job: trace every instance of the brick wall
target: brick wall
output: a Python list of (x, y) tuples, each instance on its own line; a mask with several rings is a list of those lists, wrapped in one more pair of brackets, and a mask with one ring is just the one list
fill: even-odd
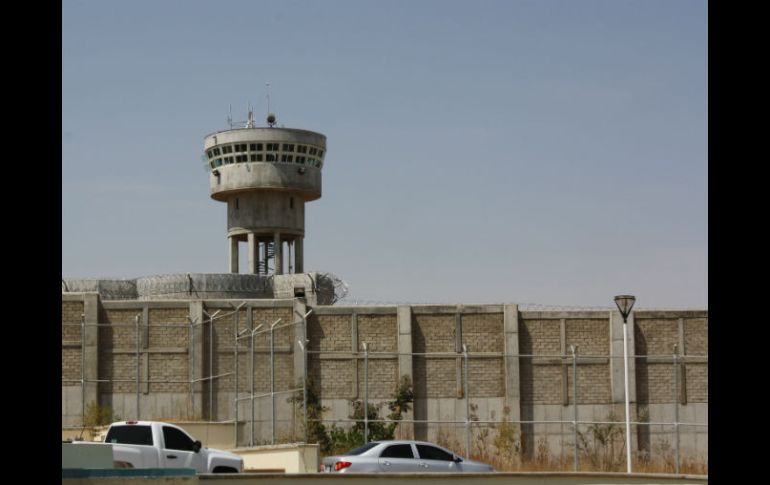
[[(493, 352), (500, 353), (504, 352), (503, 327), (503, 313), (468, 313), (461, 316), (463, 344), (467, 345), (469, 353), (484, 352)], [(472, 397), (496, 397), (503, 396), (505, 391), (504, 374), (504, 358), (470, 357), (468, 366), (469, 382), (469, 392)]]
[(577, 352), (579, 356), (606, 356), (610, 355), (609, 320), (593, 319), (565, 319), (565, 327), (566, 343), (565, 348), (569, 354), (570, 345), (577, 345)]
[[(81, 329), (82, 315), (84, 311), (84, 306), (82, 301), (62, 301), (61, 307), (62, 339), (62, 380), (81, 379)], [(71, 386), (80, 384), (73, 382), (63, 382), (63, 386)]]
[(419, 356), (415, 356), (413, 363), (413, 368), (414, 388), (415, 398), (433, 398), (458, 397), (457, 381), (458, 377), (457, 359), (429, 359)]
[[(684, 354), (684, 383), (680, 380), (680, 387), (684, 384), (687, 402), (707, 402), (708, 370), (708, 362), (688, 360), (687, 356), (697, 356), (702, 357), (708, 355), (708, 319), (704, 317), (682, 316), (683, 348), (679, 338), (680, 319), (674, 314), (669, 319), (657, 314), (654, 318), (643, 318), (643, 314), (637, 315), (635, 328), (636, 352), (638, 356), (672, 356), (674, 352), (674, 344), (678, 345), (677, 353)], [(673, 399), (673, 364), (669, 361), (640, 358), (637, 362), (637, 396), (640, 403), (670, 403)]]
[(150, 381), (184, 381), (182, 382), (159, 382), (149, 384), (149, 392), (169, 392), (182, 393), (189, 392), (188, 353), (180, 354), (157, 354), (151, 353), (148, 358), (149, 372)]
[(521, 400), (523, 404), (563, 404), (562, 385), (562, 366), (558, 365), (533, 365), (530, 359), (521, 359), (520, 370)]
[[(384, 399), (391, 400), (395, 396), (398, 380), (398, 364), (397, 360), (391, 359), (370, 359), (368, 368), (369, 390), (368, 395), (369, 399)], [(363, 400), (364, 392), (364, 362), (362, 358), (359, 362), (358, 385), (358, 397)]]
[(708, 402), (708, 368), (707, 364), (686, 364), (687, 402)]
[(561, 355), (561, 341), (560, 324), (559, 320), (526, 320), (522, 319), (519, 326), (520, 338), (520, 354), (525, 355)]
[[(686, 318), (684, 321), (684, 352), (686, 356), (708, 356), (708, 318)], [(686, 363), (685, 367), (687, 400), (689, 402), (708, 402), (708, 363)]]
[[(394, 397), (399, 380), (398, 371), (398, 359), (396, 355), (388, 356), (377, 356), (376, 352), (397, 352), (397, 338), (398, 332), (396, 314), (382, 315), (371, 315), (361, 314), (356, 317), (358, 329), (358, 350), (363, 353), (363, 343), (367, 343), (369, 352), (374, 354), (369, 360), (368, 370), (369, 384), (369, 391), (368, 395), (370, 399), (390, 399)], [(359, 358), (358, 387), (358, 398), (364, 398), (364, 360)]]
[(82, 301), (63, 301), (61, 305), (62, 340), (66, 342), (80, 342), (82, 315), (84, 311), (84, 306)]
[(637, 355), (659, 355), (672, 356), (674, 351), (673, 346), (678, 342), (678, 319), (642, 318), (636, 317), (635, 328), (635, 342)]
[[(578, 391), (577, 389), (579, 404), (604, 404), (611, 401), (610, 370), (608, 364), (581, 364), (577, 366)], [(566, 369), (568, 401), (571, 405), (573, 402), (573, 370), (570, 364)]]
[(309, 346), (310, 351), (340, 351), (351, 352), (352, 346), (351, 319), (349, 315), (319, 315), (312, 314), (307, 318)]
[[(578, 357), (598, 357), (578, 364), (578, 395), (580, 404), (607, 404), (611, 402), (610, 367), (606, 359), (610, 352), (609, 318), (564, 318), (564, 342), (560, 318), (548, 316), (547, 312), (519, 316), (519, 354), (537, 356), (518, 358), (521, 404), (564, 404), (565, 397), (572, 403), (572, 360), (555, 358), (571, 345), (578, 345)], [(379, 356), (376, 352), (398, 352), (397, 316), (385, 308), (355, 315), (359, 354), (353, 354), (353, 311), (343, 310), (313, 312), (308, 318), (308, 370), (323, 399), (362, 399), (364, 374), (361, 343), (367, 342), (372, 355), (369, 364), (369, 399), (392, 399), (399, 379), (397, 356)], [(669, 403), (672, 398), (672, 363), (661, 360), (670, 356), (680, 337), (679, 322), (682, 318), (686, 402), (707, 402), (708, 364), (700, 357), (708, 355), (708, 316), (659, 312), (635, 313), (635, 343), (637, 356), (651, 356), (636, 361), (637, 398), (640, 404)], [(276, 391), (295, 388), (294, 347), (298, 335), (292, 307), (270, 307), (241, 308), (236, 319), (231, 307), (222, 307), (210, 337), (208, 323), (201, 330), (203, 355), (195, 355), (203, 377), (208, 376), (211, 362), (214, 376), (234, 372), (234, 338), (237, 326), (240, 331), (263, 323), (266, 330), (276, 319), (282, 319), (274, 335)], [(415, 398), (462, 398), (463, 361), (458, 353), (457, 314), (451, 307), (434, 309), (421, 308), (411, 314), (412, 350), (416, 353), (447, 353), (442, 357), (418, 355), (412, 357)], [(149, 384), (149, 393), (189, 393), (190, 334), (187, 302), (171, 308), (149, 302), (147, 313), (150, 328), (140, 327), (140, 376), (144, 380), (146, 360), (151, 380), (175, 380), (179, 382)], [(475, 355), (501, 353), (504, 349), (502, 312), (470, 309), (471, 313), (460, 313), (462, 343), (469, 347), (470, 394), (472, 398), (497, 398), (505, 396), (505, 369), (503, 357)], [(134, 393), (136, 373), (136, 315), (142, 323), (143, 307), (121, 308), (113, 303), (99, 310), (98, 379), (123, 379), (127, 382), (100, 383), (100, 393)], [(62, 327), (62, 379), (80, 379), (80, 326)], [(255, 393), (270, 391), (270, 362), (269, 331), (255, 337), (254, 373)], [(249, 338), (239, 341), (239, 363), (237, 391), (248, 393), (251, 389)], [(62, 301), (62, 323), (79, 323), (84, 309), (82, 301)], [(214, 379), (214, 393), (231, 392), (236, 389), (234, 374)], [(209, 343), (213, 345), (214, 354), (209, 356)], [(220, 308), (205, 308), (210, 314)]]
[[(100, 380), (128, 380), (128, 382), (100, 382), (99, 387), (100, 393), (122, 393), (135, 392), (136, 365), (136, 358), (135, 354), (137, 334), (135, 323), (135, 319), (138, 315), (141, 323), (142, 313), (141, 309), (109, 310), (102, 308), (99, 313), (99, 321), (100, 325), (98, 333), (99, 349), (98, 375)], [(140, 358), (140, 376), (144, 375)]]
[(636, 379), (637, 385), (637, 401), (644, 404), (669, 403), (673, 401), (673, 365), (669, 363), (645, 363), (641, 360), (639, 360), (636, 367), (637, 371)]
[(61, 378), (64, 380), (70, 380), (69, 382), (64, 382), (63, 385), (68, 386), (78, 385), (80, 383), (70, 381), (72, 380), (77, 380), (81, 379), (81, 348), (62, 348), (62, 374)]
[[(294, 388), (293, 345), (297, 338), (296, 328), (292, 325), (292, 308), (288, 307), (280, 308), (251, 308), (252, 326), (262, 326), (254, 338), (254, 391), (259, 394), (270, 391), (270, 326), (278, 320), (273, 333), (273, 345), (275, 356), (275, 390), (279, 391)], [(213, 328), (208, 322), (203, 326), (204, 342), (204, 354), (208, 356), (209, 339), (213, 337), (213, 375), (218, 376), (213, 383), (214, 392), (235, 392), (235, 330), (237, 325), (238, 331), (249, 330), (248, 308), (241, 308), (236, 314), (230, 306), (221, 308), (207, 308), (207, 312), (212, 315), (218, 310), (221, 312), (214, 317)], [(251, 344), (250, 333), (243, 333), (238, 345), (238, 392), (251, 393)], [(205, 376), (209, 375), (209, 362), (205, 360), (203, 372)]]
[(363, 343), (367, 343), (369, 352), (397, 352), (397, 324), (395, 315), (357, 315), (358, 333), (358, 349), (363, 352)]
[(313, 358), (313, 365), (309, 367), (309, 376), (320, 391), (320, 398), (325, 399), (348, 399), (352, 396), (354, 369), (354, 364), (352, 360), (336, 359), (323, 359)]
[(488, 358), (470, 357), (468, 362), (469, 390), (470, 396), (474, 398), (479, 397), (497, 397), (504, 396), (505, 389), (503, 360), (499, 358)]
[(685, 355), (698, 355), (703, 356), (708, 355), (708, 320), (705, 318), (689, 318), (684, 320), (684, 329), (685, 351)]
[[(521, 402), (527, 404), (563, 404), (563, 371), (561, 365), (545, 365), (540, 363), (532, 357), (521, 357), (520, 363)], [(561, 333), (559, 320), (531, 320), (521, 319), (519, 327), (520, 337), (520, 354), (525, 355), (551, 356), (561, 354)]]
[(461, 318), (463, 343), (467, 345), (469, 352), (473, 353), (478, 352), (503, 352), (504, 342), (502, 338), (503, 330), (503, 317), (502, 313), (497, 314), (491, 313), (483, 314), (463, 314)]
[[(415, 398), (439, 398), (458, 397), (458, 358), (443, 358), (420, 356), (414, 356), (413, 363), (413, 370)], [(418, 353), (447, 352), (456, 353), (456, 327), (454, 314), (415, 314), (412, 321), (413, 343), (413, 352)]]

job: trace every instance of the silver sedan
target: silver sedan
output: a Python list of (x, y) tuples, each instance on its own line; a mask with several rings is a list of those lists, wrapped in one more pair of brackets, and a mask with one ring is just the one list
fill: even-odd
[(327, 457), (323, 460), (324, 472), (339, 473), (418, 473), (441, 472), (445, 473), (464, 472), (478, 473), (483, 472), (494, 472), (493, 468), (489, 465), (460, 457), (448, 450), (439, 446), (428, 442), (405, 440), (390, 440), (370, 442), (360, 447), (341, 455)]

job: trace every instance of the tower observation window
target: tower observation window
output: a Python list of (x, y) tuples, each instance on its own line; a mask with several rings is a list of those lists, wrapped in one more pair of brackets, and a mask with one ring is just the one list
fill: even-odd
[(283, 151), (289, 152), (293, 152), (294, 150), (294, 144), (283, 144)]
[(222, 147), (222, 152), (223, 154), (232, 153), (233, 149), (232, 146), (228, 145)]
[(276, 155), (272, 153), (268, 153), (267, 155), (266, 153), (266, 161), (271, 162), (277, 161), (276, 156)]
[(207, 153), (207, 155), (209, 159), (213, 158), (214, 155), (212, 150), (208, 150)]

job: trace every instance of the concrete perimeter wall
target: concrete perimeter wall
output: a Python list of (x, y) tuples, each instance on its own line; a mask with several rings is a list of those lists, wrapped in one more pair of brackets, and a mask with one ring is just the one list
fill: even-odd
[[(479, 421), (570, 421), (574, 419), (572, 346), (576, 346), (578, 421), (623, 420), (623, 319), (614, 311), (519, 311), (516, 305), (308, 306), (303, 299), (269, 300), (207, 300), (101, 301), (97, 293), (67, 293), (62, 295), (62, 417), (64, 425), (79, 426), (84, 406), (95, 402), (109, 407), (121, 418), (229, 421), (238, 419), (238, 445), (269, 442), (272, 431), (270, 397), (257, 397), (254, 408), (255, 426), (251, 427), (251, 396), (271, 392), (270, 332), (261, 332), (280, 319), (273, 334), (273, 364), (275, 399), (277, 442), (296, 441), (302, 436), (301, 393), (293, 393), (307, 371), (331, 420), (346, 420), (352, 413), (351, 401), (364, 398), (364, 342), (368, 347), (369, 402), (382, 404), (393, 399), (400, 379), (405, 375), (413, 383), (415, 402), (405, 419), (437, 421), (465, 421), (466, 413), (463, 344), (469, 352), (468, 373), (471, 419)], [(657, 422), (679, 422), (708, 423), (708, 311), (639, 311), (629, 319), (631, 400), (634, 420)], [(531, 454), (545, 443), (554, 452), (574, 441), (571, 424), (522, 424), (520, 428), (523, 449)], [(464, 424), (402, 423), (397, 436), (435, 441), (463, 450), (465, 442)], [(634, 447), (646, 451), (673, 442), (670, 426), (644, 426), (634, 433)], [(707, 427), (680, 427), (681, 449), (684, 455), (708, 457)], [(307, 363), (298, 342), (308, 338)], [(484, 425), (476, 424), (474, 438), (483, 437)], [(260, 325), (255, 334), (252, 360), (250, 333)], [(680, 383), (674, 405), (674, 382)], [(581, 425), (581, 432), (591, 434), (588, 425)], [(674, 351), (680, 364), (674, 367)]]

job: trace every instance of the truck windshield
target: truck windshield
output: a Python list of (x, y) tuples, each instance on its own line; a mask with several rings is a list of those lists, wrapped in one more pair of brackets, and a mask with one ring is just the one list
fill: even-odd
[(121, 426), (112, 426), (109, 431), (105, 439), (106, 443), (128, 444), (137, 445), (153, 445), (151, 427), (143, 425), (125, 425)]

